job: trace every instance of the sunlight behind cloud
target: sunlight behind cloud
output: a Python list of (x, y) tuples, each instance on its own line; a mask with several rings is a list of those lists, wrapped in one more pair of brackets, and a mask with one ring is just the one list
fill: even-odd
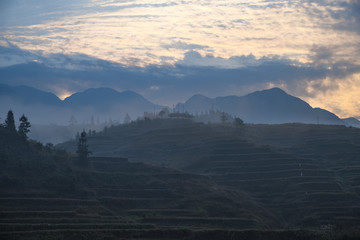
[(228, 58), (235, 56), (252, 54), (258, 58), (271, 55), (277, 55), (305, 62), (309, 61), (309, 50), (314, 45), (331, 45), (348, 46), (343, 50), (349, 58), (349, 49), (353, 47), (356, 42), (356, 34), (347, 34), (347, 38), (343, 38), (337, 29), (330, 28), (337, 22), (328, 11), (336, 12), (341, 10), (341, 6), (333, 5), (324, 6), (312, 2), (284, 1), (205, 1), (138, 1), (90, 1), (83, 3), (84, 9), (76, 12), (65, 12), (54, 19), (50, 18), (39, 23), (28, 26), (9, 27), (3, 33), (4, 38), (27, 50), (40, 50), (46, 53), (80, 53), (123, 64), (144, 66), (150, 64), (173, 64), (177, 61), (181, 60), (188, 49), (175, 48), (164, 48), (164, 45), (170, 45), (175, 41), (180, 41), (189, 45), (204, 45), (208, 46), (198, 51), (204, 55), (210, 54), (216, 57)]
[[(355, 117), (360, 118), (360, 104), (359, 100), (360, 86), (360, 74), (356, 74), (346, 79), (327, 79), (323, 80), (323, 85), (328, 85), (328, 90), (324, 91), (316, 91), (316, 94), (312, 97), (304, 97), (304, 99), (310, 103), (314, 107), (320, 107), (331, 111), (337, 114), (343, 118), (348, 117)], [(313, 90), (310, 82), (309, 91)], [(330, 87), (329, 84), (333, 84), (335, 86)]]

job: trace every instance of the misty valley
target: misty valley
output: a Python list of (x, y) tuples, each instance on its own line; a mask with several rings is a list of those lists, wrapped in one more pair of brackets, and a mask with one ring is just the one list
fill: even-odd
[(277, 239), (309, 239), (340, 240), (360, 238), (360, 121), (354, 118), (341, 119), (329, 111), (312, 107), (300, 99), (292, 96), (277, 88), (252, 93), (242, 97), (231, 96), (214, 98), (196, 95), (184, 103), (180, 103), (172, 108), (156, 105), (134, 92), (119, 92), (108, 88), (90, 89), (73, 95), (62, 101), (52, 94), (28, 87), (15, 87), (0, 85), (1, 112), (0, 139), (0, 239), (7, 239), (215, 239)]

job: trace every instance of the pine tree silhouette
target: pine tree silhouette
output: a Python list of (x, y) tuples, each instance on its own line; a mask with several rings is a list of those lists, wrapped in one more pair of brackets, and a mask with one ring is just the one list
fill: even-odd
[(88, 157), (92, 154), (91, 151), (89, 151), (87, 143), (87, 135), (85, 131), (85, 129), (80, 135), (78, 142), (77, 148), (78, 160), (78, 164), (81, 166), (85, 167), (89, 166), (89, 161)]
[(20, 126), (19, 124), (18, 131), (19, 135), (26, 139), (27, 139), (27, 133), (31, 131), (30, 130), (31, 125), (26, 116), (24, 114), (20, 117), (19, 122), (20, 120)]
[(16, 128), (14, 119), (14, 115), (11, 109), (10, 111), (9, 109), (6, 120), (5, 121), (5, 128), (9, 131), (14, 133), (16, 132)]

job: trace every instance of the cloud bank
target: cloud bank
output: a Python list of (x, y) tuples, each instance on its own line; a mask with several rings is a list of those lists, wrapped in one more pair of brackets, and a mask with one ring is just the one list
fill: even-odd
[(131, 90), (139, 93), (156, 103), (171, 106), (176, 103), (185, 101), (193, 95), (199, 93), (211, 97), (230, 95), (243, 95), (252, 91), (277, 86), (309, 102), (315, 107), (321, 107), (333, 111), (341, 116), (356, 116), (359, 104), (355, 97), (360, 85), (360, 66), (346, 61), (332, 61), (332, 50), (314, 47), (311, 64), (297, 62), (277, 56), (258, 59), (251, 55), (234, 57), (227, 59), (209, 55), (203, 56), (196, 51), (190, 51), (185, 54), (185, 58), (173, 65), (152, 65), (145, 67), (131, 67), (90, 57), (85, 55), (70, 55), (55, 54), (49, 59), (26, 52), (16, 48), (3, 48), (0, 51), (3, 57), (11, 53), (28, 56), (30, 60), (34, 58), (38, 60), (0, 68), (0, 83), (15, 85), (29, 85), (44, 90), (52, 92), (63, 98), (74, 92), (82, 91), (91, 87), (110, 87), (120, 91)]
[(203, 56), (208, 54), (227, 59), (232, 57), (253, 55), (257, 58), (272, 56), (280, 56), (302, 62), (310, 62), (311, 50), (314, 45), (339, 49), (335, 56), (359, 61), (354, 49), (359, 47), (359, 0), (337, 1), (333, 0), (321, 1), (267, 1), (263, 0), (245, 1), (176, 0), (172, 1), (159, 0), (133, 1), (83, 0), (73, 1), (67, 0), (59, 2), (40, 0), (33, 1), (19, 0), (5, 1), (0, 24), (0, 32), (3, 39), (0, 44), (5, 46), (7, 40), (23, 49), (40, 51), (44, 54), (83, 54), (105, 60), (128, 65), (144, 66), (156, 64), (174, 64), (183, 59), (186, 52), (196, 49)]

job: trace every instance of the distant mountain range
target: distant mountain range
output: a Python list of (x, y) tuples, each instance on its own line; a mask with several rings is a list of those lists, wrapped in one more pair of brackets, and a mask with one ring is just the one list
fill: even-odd
[(352, 117), (350, 118), (341, 119), (348, 125), (354, 127), (360, 128), (360, 121), (358, 119)]
[[(110, 88), (92, 88), (74, 94), (62, 101), (54, 94), (26, 86), (19, 86), (15, 87), (7, 85), (0, 84), (0, 112), (3, 117), (10, 108), (18, 115), (25, 113), (34, 123), (55, 123), (67, 125), (69, 120), (72, 115), (76, 117), (79, 122), (90, 122), (90, 117), (99, 118), (102, 120), (106, 120), (110, 118), (121, 121), (127, 112), (134, 119), (146, 112), (160, 111), (164, 106), (158, 105), (151, 102), (142, 96), (134, 92), (130, 91), (119, 92)], [(247, 123), (263, 123), (267, 124), (290, 123), (295, 122), (299, 123), (348, 125), (356, 127), (360, 127), (360, 121), (354, 118), (341, 119), (331, 112), (318, 108), (313, 108), (306, 102), (296, 97), (290, 95), (278, 88), (275, 88), (266, 90), (254, 92), (244, 96), (230, 96), (213, 98), (209, 98), (202, 95), (195, 95), (185, 102), (177, 104), (175, 110), (183, 111), (184, 110), (194, 114), (213, 110), (217, 110), (225, 112), (231, 115), (240, 117)]]
[(177, 108), (186, 110), (192, 113), (198, 113), (212, 109), (215, 110), (219, 110), (241, 118), (248, 123), (265, 123), (269, 124), (290, 123), (295, 122), (299, 123), (320, 124), (331, 124), (348, 125), (346, 123), (334, 114), (321, 108), (313, 108), (307, 103), (299, 98), (290, 95), (278, 88), (269, 89), (261, 91), (257, 91), (241, 97), (235, 96), (230, 96), (213, 98), (209, 98), (202, 95), (196, 95), (194, 96), (184, 103), (177, 105)]
[(30, 87), (26, 86), (15, 86), (15, 87), (3, 84), (0, 84), (0, 97), (4, 98), (8, 97), (8, 100), (15, 101), (22, 103), (26, 105), (43, 104), (54, 106), (59, 106), (63, 103), (62, 102), (55, 94), (47, 92), (42, 91), (35, 88)]
[(124, 117), (127, 113), (135, 119), (147, 111), (160, 111), (164, 106), (154, 104), (135, 92), (128, 91), (120, 92), (110, 88), (91, 88), (84, 91), (76, 93), (67, 98), (62, 101), (56, 95), (33, 88), (25, 86), (14, 87), (6, 85), (0, 84), (0, 113), (4, 116), (9, 109), (13, 109), (14, 113), (19, 115), (23, 113), (29, 117), (33, 122), (42, 124), (53, 123), (67, 125), (71, 116), (75, 117), (78, 123), (89, 122), (91, 118), (96, 118), (103, 122), (111, 119), (117, 121), (122, 121)]
[(142, 96), (134, 92), (130, 91), (119, 92), (113, 89), (109, 88), (90, 88), (83, 92), (79, 92), (72, 95), (68, 97), (63, 101), (66, 107), (75, 108), (92, 107), (97, 111), (102, 113), (114, 110), (118, 110), (130, 112), (137, 110), (142, 112), (147, 111), (152, 111), (155, 109), (161, 110), (164, 106), (157, 105), (149, 101)]

